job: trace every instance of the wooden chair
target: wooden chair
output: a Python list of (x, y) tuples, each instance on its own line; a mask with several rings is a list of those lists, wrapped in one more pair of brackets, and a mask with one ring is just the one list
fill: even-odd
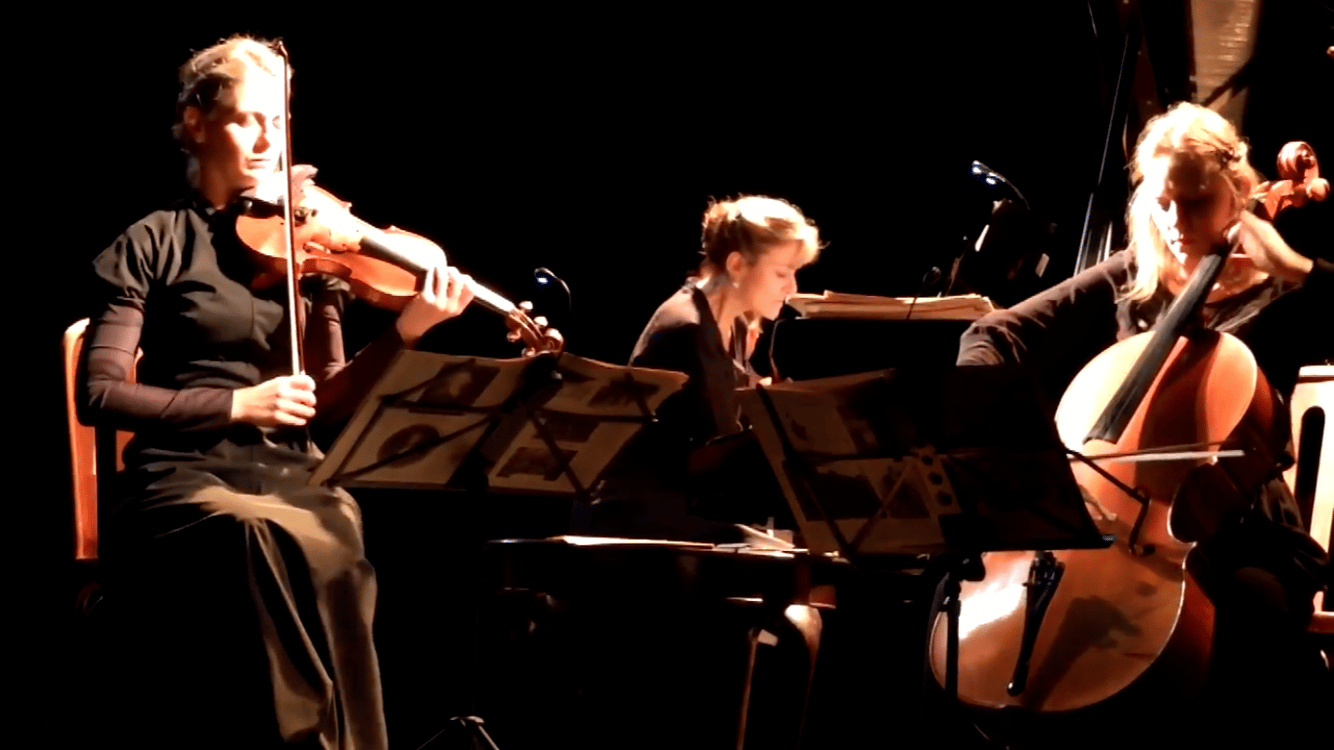
[[(1330, 412), (1334, 411), (1334, 365), (1302, 367), (1291, 403), (1294, 447), (1298, 462), (1284, 474), (1298, 504), (1309, 534), (1328, 551), (1334, 548), (1332, 529), (1334, 518), (1334, 417)], [(1316, 593), (1315, 611), (1310, 628), (1311, 632), (1334, 636), (1334, 592), (1328, 593)]]
[[(79, 421), (75, 401), (77, 373), (88, 319), (82, 319), (69, 326), (63, 337), (66, 403), (70, 445), (74, 509), (74, 557), (76, 561), (95, 561), (98, 556), (98, 474), (110, 475), (123, 468), (121, 454), (132, 433), (121, 431), (100, 430)], [(129, 378), (134, 381), (138, 361), (143, 352), (138, 351)]]

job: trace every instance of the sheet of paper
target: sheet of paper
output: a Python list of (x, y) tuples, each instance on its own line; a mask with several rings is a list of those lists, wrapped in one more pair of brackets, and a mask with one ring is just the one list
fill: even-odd
[(572, 473), (580, 489), (588, 489), (619, 450), (639, 431), (663, 401), (685, 383), (685, 374), (611, 365), (563, 353), (554, 363), (559, 385), (554, 395), (531, 412), (506, 412), (529, 377), (548, 377), (529, 370), (550, 366), (552, 361), (529, 358), (500, 360), (404, 350), (368, 394), (313, 476), (312, 483), (425, 489), (444, 487), (497, 421), (515, 413), (520, 427), (499, 449), (485, 472), (491, 490), (564, 494), (577, 491), (568, 474)]
[(840, 318), (897, 320), (906, 318), (909, 314), (917, 319), (973, 321), (994, 310), (994, 306), (988, 298), (975, 294), (944, 297), (922, 297), (915, 300), (910, 297), (883, 297), (840, 293), (827, 291), (822, 294), (796, 294), (788, 298), (787, 303), (806, 318)]

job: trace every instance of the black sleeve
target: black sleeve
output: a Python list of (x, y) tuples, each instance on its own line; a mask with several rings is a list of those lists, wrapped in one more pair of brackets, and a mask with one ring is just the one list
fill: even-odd
[(316, 380), (317, 415), (314, 421), (323, 425), (335, 425), (346, 421), (404, 345), (395, 325), (391, 325), (379, 336), (355, 355), (350, 362), (346, 360), (342, 331), (342, 317), (348, 293), (340, 283), (328, 283), (317, 289), (313, 296), (311, 311), (306, 323), (305, 348), (308, 373)]
[(686, 440), (701, 441), (718, 433), (709, 402), (708, 381), (702, 356), (702, 342), (698, 323), (676, 321), (666, 325), (657, 325), (652, 320), (642, 336), (630, 362), (631, 366), (675, 371), (686, 374), (689, 378), (684, 387), (661, 405), (658, 414), (659, 423)]
[(976, 321), (962, 336), (957, 365), (1020, 365), (1032, 372), (1049, 398), (1057, 399), (1080, 368), (1097, 354), (1117, 340), (1117, 294), (1128, 272), (1122, 253), (1008, 309), (995, 311)]
[(1316, 258), (1314, 267), (1301, 286), (1277, 298), (1258, 314), (1251, 329), (1244, 339), (1272, 386), (1285, 396), (1291, 393), (1301, 367), (1334, 360), (1334, 337), (1325, 332), (1329, 321), (1334, 319), (1334, 262)]
[(81, 359), (77, 405), (80, 420), (88, 424), (103, 424), (123, 430), (168, 429), (185, 432), (217, 429), (230, 421), (232, 391), (226, 388), (198, 387), (179, 390), (128, 382), (134, 365), (151, 289), (162, 265), (156, 255), (165, 251), (161, 241), (141, 225), (130, 230), (94, 260), (95, 297)]

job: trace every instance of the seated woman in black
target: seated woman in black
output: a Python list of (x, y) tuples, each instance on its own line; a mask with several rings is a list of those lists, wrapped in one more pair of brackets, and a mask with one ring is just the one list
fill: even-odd
[[(779, 546), (779, 541), (748, 526), (707, 520), (690, 514), (692, 483), (687, 470), (688, 456), (708, 440), (742, 430), (734, 390), (759, 381), (748, 362), (762, 319), (773, 319), (796, 288), (795, 272), (815, 258), (819, 248), (818, 229), (793, 205), (778, 199), (750, 196), (710, 205), (703, 219), (703, 261), (699, 273), (655, 311), (634, 349), (631, 365), (682, 372), (690, 376), (685, 387), (662, 403), (656, 421), (625, 448), (596, 492), (589, 516), (573, 520), (574, 531), (607, 536)], [(694, 747), (734, 747), (748, 632), (757, 624), (755, 610), (732, 602), (658, 594), (646, 589), (583, 604), (580, 632), (583, 668), (591, 675), (579, 690), (593, 726), (605, 729), (593, 746)], [(762, 623), (777, 638), (778, 648), (766, 648), (756, 667), (749, 741), (765, 747), (797, 747), (820, 629), (819, 616), (809, 607), (793, 606), (776, 622)], [(736, 481), (745, 490), (766, 481), (764, 476), (744, 474)], [(755, 461), (755, 472), (770, 472), (763, 460)]]
[[(320, 456), (310, 446), (305, 427), (313, 420), (344, 418), (395, 352), (412, 344), (434, 325), (459, 314), (471, 299), (469, 280), (448, 267), (435, 268), (394, 325), (350, 362), (345, 362), (340, 327), (345, 294), (333, 279), (307, 278), (302, 289), (307, 315), (303, 341), (308, 374), (291, 374), (284, 286), (251, 289), (258, 268), (236, 236), (235, 198), (273, 176), (284, 149), (282, 62), (265, 43), (238, 36), (201, 51), (183, 65), (174, 133), (189, 158), (190, 196), (135, 223), (93, 262), (97, 286), (82, 362), (81, 411), (86, 420), (134, 432), (116, 496), (104, 499), (103, 555), (123, 640), (114, 646), (124, 661), (112, 682), (118, 719), (136, 747), (268, 747), (286, 744), (330, 748), (384, 748), (387, 743), (372, 625), (376, 593), (375, 573), (364, 557), (359, 508), (347, 492), (305, 484)], [(144, 352), (134, 384), (126, 379), (138, 347)]]
[(815, 260), (820, 248), (818, 229), (797, 207), (780, 199), (748, 195), (738, 199), (710, 204), (703, 218), (702, 251), (704, 258), (697, 274), (656, 310), (636, 343), (629, 363), (633, 366), (679, 371), (690, 376), (683, 389), (663, 403), (657, 413), (658, 421), (624, 452), (602, 485), (592, 513), (593, 528), (603, 533), (712, 542), (766, 541), (748, 527), (706, 521), (688, 513), (687, 461), (690, 453), (712, 439), (742, 430), (734, 390), (760, 381), (749, 362), (763, 320), (776, 318), (788, 296), (796, 292), (796, 271)]
[[(1291, 392), (1299, 366), (1331, 357), (1333, 337), (1318, 332), (1334, 310), (1334, 264), (1301, 256), (1267, 223), (1242, 208), (1259, 179), (1247, 160), (1247, 146), (1227, 121), (1209, 109), (1182, 102), (1148, 123), (1134, 152), (1134, 191), (1128, 210), (1130, 244), (1126, 251), (1012, 308), (982, 317), (962, 338), (958, 364), (1019, 364), (1031, 370), (1055, 402), (1071, 379), (1096, 354), (1121, 339), (1149, 329), (1169, 307), (1202, 257), (1218, 244), (1233, 241), (1242, 251), (1231, 255), (1201, 311), (1207, 327), (1235, 335), (1249, 346), (1270, 383), (1285, 397)], [(1219, 701), (1223, 720), (1208, 723), (1234, 741), (1241, 729), (1270, 744), (1305, 720), (1297, 706), (1315, 706), (1330, 699), (1328, 670), (1304, 628), (1311, 617), (1313, 593), (1330, 584), (1329, 556), (1303, 530), (1296, 505), (1275, 464), (1246, 511), (1235, 515), (1191, 553), (1191, 569), (1217, 608), (1209, 701)], [(1290, 713), (1291, 722), (1275, 720)]]

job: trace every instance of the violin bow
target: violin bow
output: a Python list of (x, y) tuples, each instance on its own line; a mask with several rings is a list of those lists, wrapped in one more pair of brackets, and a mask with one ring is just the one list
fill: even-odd
[(302, 338), (304, 311), (297, 292), (298, 274), (294, 249), (296, 228), (293, 218), (293, 193), (291, 181), (292, 169), (292, 145), (290, 125), (290, 58), (283, 42), (277, 39), (273, 44), (274, 50), (283, 60), (282, 81), (283, 102), (282, 115), (282, 126), (284, 142), (284, 151), (281, 158), (282, 168), (283, 200), (282, 212), (286, 230), (284, 238), (287, 262), (287, 295), (289, 330), (291, 349), (291, 370), (294, 375), (304, 373)]

